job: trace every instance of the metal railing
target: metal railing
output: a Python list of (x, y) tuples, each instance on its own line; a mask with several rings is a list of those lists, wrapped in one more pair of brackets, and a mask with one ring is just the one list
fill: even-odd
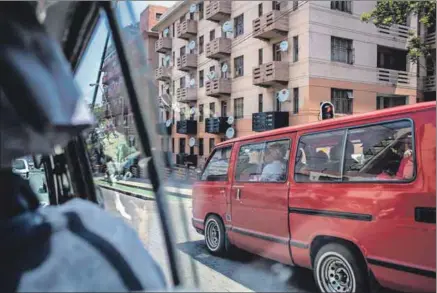
[(401, 84), (402, 85), (410, 85), (410, 77), (408, 72), (382, 68), (378, 68), (377, 73), (377, 80), (380, 82), (385, 83), (389, 83), (393, 85)]
[(377, 31), (382, 34), (388, 35), (396, 38), (407, 39), (408, 39), (409, 35), (410, 28), (409, 26), (401, 25), (393, 25), (389, 26), (385, 25), (380, 25), (377, 27)]

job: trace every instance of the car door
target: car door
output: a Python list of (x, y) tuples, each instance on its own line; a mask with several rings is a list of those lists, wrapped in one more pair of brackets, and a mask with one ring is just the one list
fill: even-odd
[[(289, 241), (288, 216), (288, 195), (289, 185), (288, 180), (289, 158), (291, 143), (294, 134), (280, 136), (241, 142), (235, 146), (235, 163), (233, 170), (231, 193), (231, 227), (228, 234), (233, 244), (241, 248), (266, 257), (290, 264), (290, 257), (288, 245)], [(282, 174), (278, 176), (271, 176), (274, 172), (268, 172), (274, 164), (282, 166)], [(278, 152), (281, 153), (282, 159), (278, 160)]]

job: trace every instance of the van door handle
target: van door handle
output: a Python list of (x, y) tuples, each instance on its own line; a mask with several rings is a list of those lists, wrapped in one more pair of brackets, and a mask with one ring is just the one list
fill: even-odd
[(240, 201), (240, 193), (241, 191), (238, 187), (236, 195), (236, 200)]

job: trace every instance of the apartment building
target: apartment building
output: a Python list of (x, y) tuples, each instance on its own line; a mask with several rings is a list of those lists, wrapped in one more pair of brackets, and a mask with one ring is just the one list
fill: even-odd
[[(104, 88), (104, 97), (107, 101), (105, 111), (105, 118), (111, 119), (118, 132), (122, 133), (128, 136), (136, 135), (133, 118), (131, 111), (127, 94), (124, 91), (124, 83), (121, 77), (121, 70), (118, 62), (118, 58), (114, 48), (111, 44), (107, 51), (104, 62), (103, 67), (104, 74), (102, 80)], [(123, 30), (130, 56), (135, 60), (141, 57), (135, 45), (136, 38), (141, 34), (146, 52), (147, 60), (147, 64), (154, 68), (158, 66), (158, 54), (155, 50), (155, 43), (158, 39), (158, 33), (151, 30), (152, 27), (157, 24), (163, 14), (167, 11), (167, 7), (155, 5), (149, 5), (140, 15), (140, 22), (138, 23), (126, 26)], [(139, 62), (134, 62), (134, 64), (139, 64)]]
[[(417, 67), (408, 61), (406, 47), (409, 30), (416, 30), (418, 22), (415, 16), (409, 17), (403, 26), (379, 27), (361, 22), (360, 15), (371, 10), (377, 1), (188, 1), (179, 2), (169, 9), (153, 29), (160, 33), (154, 49), (160, 54), (159, 66), (155, 69), (155, 77), (159, 82), (159, 100), (171, 107), (163, 107), (161, 122), (168, 121), (166, 130), (171, 136), (167, 142), (163, 137), (161, 143), (164, 149), (171, 151), (177, 164), (201, 165), (216, 144), (226, 139), (225, 133), (228, 127), (233, 126), (236, 136), (245, 136), (255, 132), (316, 121), (319, 119), (319, 106), (322, 101), (332, 101), (335, 106), (337, 116), (366, 112), (389, 107), (415, 103), (426, 98), (419, 85), (425, 84), (435, 93), (435, 77), (432, 89), (431, 77), (436, 72), (418, 72)], [(231, 126), (227, 120), (231, 115), (235, 119)], [(195, 138), (195, 145), (190, 147), (189, 142), (191, 138)], [(428, 38), (433, 32), (426, 32)]]

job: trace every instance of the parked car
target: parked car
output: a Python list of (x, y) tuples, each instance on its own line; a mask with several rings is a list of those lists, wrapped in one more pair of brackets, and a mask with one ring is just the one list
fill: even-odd
[(16, 174), (21, 175), (21, 177), (25, 179), (29, 179), (30, 171), (29, 166), (27, 160), (23, 159), (15, 159), (12, 166), (13, 169), (11, 170)]

